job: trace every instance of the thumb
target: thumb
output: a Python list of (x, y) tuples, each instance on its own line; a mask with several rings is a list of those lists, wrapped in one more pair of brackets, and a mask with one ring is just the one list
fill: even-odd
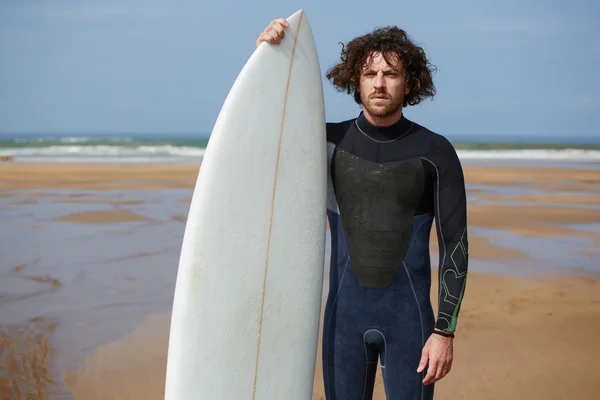
[(420, 362), (417, 369), (417, 373), (421, 373), (425, 368), (427, 365), (429, 357), (429, 354), (428, 347), (425, 347), (422, 352)]

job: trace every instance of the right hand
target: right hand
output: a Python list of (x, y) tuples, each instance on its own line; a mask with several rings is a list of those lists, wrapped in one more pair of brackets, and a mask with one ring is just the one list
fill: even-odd
[(256, 41), (256, 47), (258, 47), (262, 41), (267, 42), (271, 44), (279, 44), (285, 35), (284, 29), (290, 26), (284, 18), (278, 18), (273, 20), (272, 20), (262, 33), (260, 35)]

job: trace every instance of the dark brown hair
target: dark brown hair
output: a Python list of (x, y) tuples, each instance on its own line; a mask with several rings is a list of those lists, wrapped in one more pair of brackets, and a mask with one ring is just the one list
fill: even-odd
[(432, 78), (432, 72), (436, 69), (429, 62), (423, 49), (411, 41), (404, 30), (391, 26), (377, 29), (370, 33), (351, 40), (345, 47), (342, 43), (341, 61), (329, 70), (326, 75), (338, 91), (344, 91), (353, 95), (356, 102), (361, 105), (359, 89), (360, 75), (362, 70), (366, 63), (371, 61), (369, 56), (373, 52), (381, 53), (387, 62), (393, 64), (398, 58), (402, 61), (404, 69), (403, 73), (411, 91), (404, 97), (404, 106), (417, 104), (427, 97), (432, 97), (437, 93)]

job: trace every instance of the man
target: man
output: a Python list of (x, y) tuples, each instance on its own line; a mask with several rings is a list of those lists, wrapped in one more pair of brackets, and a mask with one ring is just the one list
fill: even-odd
[[(340, 62), (327, 72), (327, 77), (338, 90), (348, 91), (362, 108), (357, 118), (337, 123), (327, 123), (330, 173), (330, 199), (328, 213), (332, 242), (329, 291), (323, 323), (323, 372), (327, 400), (371, 399), (378, 357), (381, 363), (387, 399), (432, 399), (434, 383), (446, 375), (452, 367), (454, 333), (466, 283), (468, 253), (465, 186), (462, 168), (454, 148), (447, 139), (406, 118), (403, 114), (403, 108), (435, 95), (436, 90), (431, 77), (431, 67), (423, 50), (410, 41), (402, 29), (387, 27), (354, 39), (343, 48)], [(429, 237), (435, 217), (440, 253), (438, 316), (434, 317), (430, 296), (431, 271), (430, 266)], [(256, 42), (280, 43), (288, 26), (286, 19), (276, 19), (269, 24)]]

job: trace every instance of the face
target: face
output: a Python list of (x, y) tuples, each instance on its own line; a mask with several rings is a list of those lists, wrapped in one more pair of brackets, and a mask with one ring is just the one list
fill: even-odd
[(372, 119), (382, 122), (391, 118), (397, 118), (401, 115), (405, 96), (409, 91), (408, 85), (406, 84), (403, 72), (402, 62), (396, 58), (389, 57), (391, 64), (388, 64), (383, 56), (379, 53), (374, 53), (365, 67), (360, 77), (360, 84), (359, 91), (365, 114)]

